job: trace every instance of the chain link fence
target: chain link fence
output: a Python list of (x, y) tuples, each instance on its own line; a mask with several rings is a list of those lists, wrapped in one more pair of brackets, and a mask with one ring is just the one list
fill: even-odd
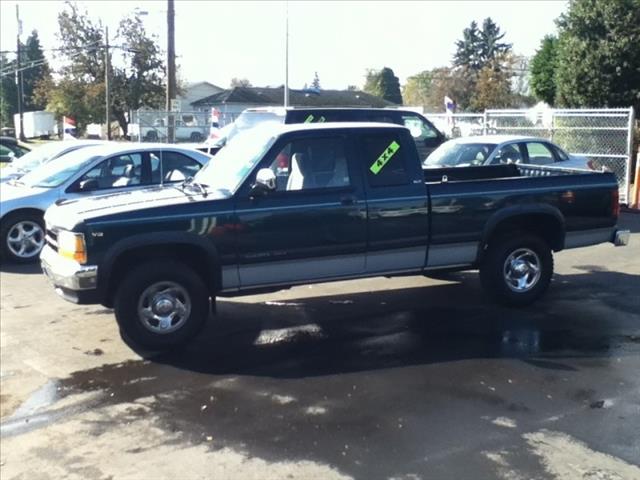
[(487, 110), (483, 113), (473, 114), (423, 114), (451, 138), (463, 136), (490, 134), (505, 134), (540, 137), (551, 140), (569, 153), (586, 157), (598, 168), (606, 168), (616, 174), (620, 188), (620, 203), (628, 203), (631, 178), (631, 166), (633, 155), (633, 137), (634, 115), (633, 109), (573, 109), (555, 110)]
[(208, 138), (210, 131), (210, 114), (206, 112), (183, 112), (149, 111), (140, 110), (132, 112), (128, 133), (132, 140), (143, 142), (166, 142), (170, 143), (191, 142), (201, 142)]

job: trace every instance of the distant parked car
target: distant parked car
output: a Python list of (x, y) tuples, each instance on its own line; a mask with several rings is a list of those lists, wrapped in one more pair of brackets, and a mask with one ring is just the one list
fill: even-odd
[(457, 138), (444, 143), (429, 156), (423, 164), (425, 168), (459, 167), (470, 166), (496, 165), (500, 164), (519, 163), (582, 169), (595, 169), (592, 163), (585, 157), (568, 154), (558, 146), (544, 138), (502, 135), (483, 135)]
[(70, 140), (68, 141), (55, 141), (41, 145), (26, 153), (18, 159), (11, 162), (12, 163), (0, 171), (0, 183), (6, 182), (12, 179), (18, 178), (37, 167), (61, 156), (65, 154), (84, 147), (104, 144), (107, 142), (96, 140)]
[(194, 150), (177, 146), (148, 144), (138, 145), (113, 143), (104, 145), (91, 146), (73, 151), (47, 163), (17, 179), (3, 184), (0, 200), (0, 252), (3, 258), (23, 263), (36, 261), (45, 241), (45, 233), (43, 219), (44, 212), (50, 205), (59, 200), (133, 190), (158, 185), (180, 182), (195, 174), (212, 156)]
[(32, 149), (30, 147), (18, 141), (14, 137), (0, 136), (0, 162), (4, 163), (8, 163), (13, 161), (16, 159), (21, 157), (30, 151)]

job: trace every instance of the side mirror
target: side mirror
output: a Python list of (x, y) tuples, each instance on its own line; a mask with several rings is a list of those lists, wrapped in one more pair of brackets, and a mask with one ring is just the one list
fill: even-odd
[(99, 184), (97, 179), (87, 179), (82, 181), (78, 184), (77, 191), (81, 192), (85, 192), (89, 191), (96, 190), (99, 188)]
[(256, 180), (251, 189), (251, 197), (263, 196), (264, 195), (271, 191), (275, 191), (276, 187), (276, 176), (274, 172), (269, 168), (263, 168), (258, 171), (256, 176)]

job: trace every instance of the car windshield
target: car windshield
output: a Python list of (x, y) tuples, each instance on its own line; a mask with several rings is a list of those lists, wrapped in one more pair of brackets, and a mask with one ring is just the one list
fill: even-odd
[(224, 135), (225, 143), (227, 143), (237, 135), (258, 125), (261, 125), (266, 123), (281, 124), (285, 124), (285, 117), (284, 112), (280, 114), (276, 112), (264, 111), (245, 111), (232, 123), (232, 127), (227, 130)]
[(61, 185), (77, 172), (100, 156), (95, 153), (93, 148), (81, 148), (63, 155), (43, 165), (20, 177), (19, 182), (30, 187), (53, 188)]
[(29, 171), (57, 156), (65, 150), (70, 148), (69, 142), (52, 142), (35, 148), (18, 159), (13, 161), (12, 165), (19, 170)]
[(194, 181), (225, 193), (229, 196), (233, 194), (252, 171), (257, 163), (274, 143), (277, 131), (270, 125), (269, 128), (258, 128), (239, 134), (195, 175)]
[(454, 141), (445, 143), (432, 152), (424, 162), (423, 166), (429, 168), (464, 166), (474, 166), (483, 165), (496, 147), (496, 144), (478, 143), (460, 143)]

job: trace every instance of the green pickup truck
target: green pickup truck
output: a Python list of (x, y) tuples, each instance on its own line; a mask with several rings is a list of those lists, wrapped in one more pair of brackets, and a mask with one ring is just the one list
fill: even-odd
[(553, 271), (552, 252), (606, 242), (625, 246), (630, 232), (617, 230), (618, 188), (614, 174), (515, 164), (423, 170), (414, 142), (408, 129), (387, 124), (326, 123), (301, 125), (266, 125), (240, 134), (194, 177), (180, 184), (79, 200), (60, 201), (45, 213), (47, 243), (41, 255), (42, 267), (59, 294), (69, 301), (85, 304), (98, 303), (113, 309), (124, 337), (136, 347), (160, 352), (185, 343), (197, 333), (215, 308), (215, 297), (273, 291), (295, 285), (376, 276), (423, 275), (435, 270), (479, 269), (482, 285), (494, 299), (511, 306), (525, 306), (540, 297), (549, 285)]

